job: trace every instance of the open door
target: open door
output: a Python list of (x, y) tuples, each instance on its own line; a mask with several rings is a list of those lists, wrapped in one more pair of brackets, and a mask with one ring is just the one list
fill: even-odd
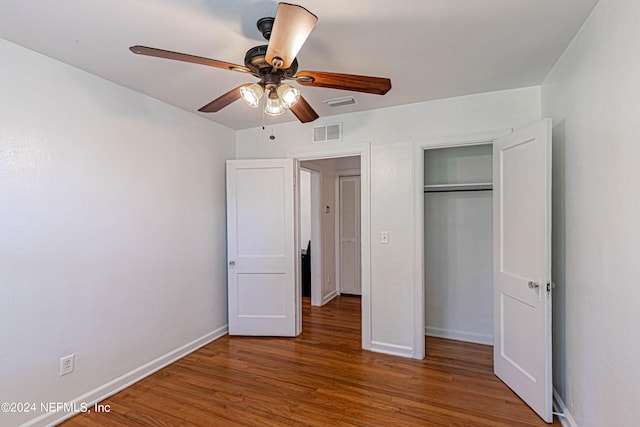
[(231, 160), (227, 162), (227, 222), (229, 334), (234, 335), (275, 336), (295, 336), (300, 333), (297, 317), (299, 293), (296, 288), (296, 273), (298, 264), (295, 245), (295, 206), (294, 187), (296, 170), (292, 159), (263, 160)]
[(494, 373), (511, 388), (547, 422), (552, 422), (551, 309), (551, 119), (544, 119), (494, 142), (494, 358)]

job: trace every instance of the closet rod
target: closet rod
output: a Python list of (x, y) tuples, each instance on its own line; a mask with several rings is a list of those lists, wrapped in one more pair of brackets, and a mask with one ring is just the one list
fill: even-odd
[(491, 191), (493, 187), (493, 182), (481, 182), (479, 183), (470, 183), (448, 184), (434, 184), (424, 185), (424, 192), (449, 192), (472, 191)]
[(426, 189), (425, 188), (424, 193), (439, 193), (458, 192), (469, 192), (488, 191), (492, 191), (492, 189), (490, 188), (478, 188), (476, 189), (440, 189), (442, 190), (434, 189)]

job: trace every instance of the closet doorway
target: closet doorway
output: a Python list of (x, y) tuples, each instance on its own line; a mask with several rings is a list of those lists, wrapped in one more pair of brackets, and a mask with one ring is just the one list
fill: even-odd
[(493, 243), (492, 144), (428, 149), (424, 150), (424, 259), (425, 335), (490, 345), (493, 345)]
[(416, 203), (416, 229), (420, 230), (421, 243), (416, 248), (417, 277), (422, 278), (415, 290), (416, 356), (421, 357), (426, 335), (493, 345), (493, 372), (513, 390), (547, 422), (552, 421), (551, 339), (551, 119), (545, 118), (526, 126), (500, 135), (471, 138), (437, 146), (417, 145), (416, 168), (416, 191), (425, 203)]

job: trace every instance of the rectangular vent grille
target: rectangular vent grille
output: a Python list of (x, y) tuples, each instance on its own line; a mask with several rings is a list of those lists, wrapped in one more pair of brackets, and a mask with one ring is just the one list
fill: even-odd
[(324, 101), (325, 102), (331, 107), (337, 107), (355, 104), (357, 103), (354, 97), (349, 96), (347, 97), (337, 98)]
[(316, 127), (313, 128), (313, 143), (323, 142), (338, 141), (342, 140), (342, 123)]

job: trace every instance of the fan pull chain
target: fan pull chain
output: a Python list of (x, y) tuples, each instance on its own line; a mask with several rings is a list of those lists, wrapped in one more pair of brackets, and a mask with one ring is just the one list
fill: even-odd
[[(262, 129), (263, 131), (266, 130), (266, 115), (265, 110), (266, 109), (262, 108)], [(273, 124), (271, 124), (271, 132), (269, 138), (272, 141), (276, 139), (276, 137), (273, 132)]]

